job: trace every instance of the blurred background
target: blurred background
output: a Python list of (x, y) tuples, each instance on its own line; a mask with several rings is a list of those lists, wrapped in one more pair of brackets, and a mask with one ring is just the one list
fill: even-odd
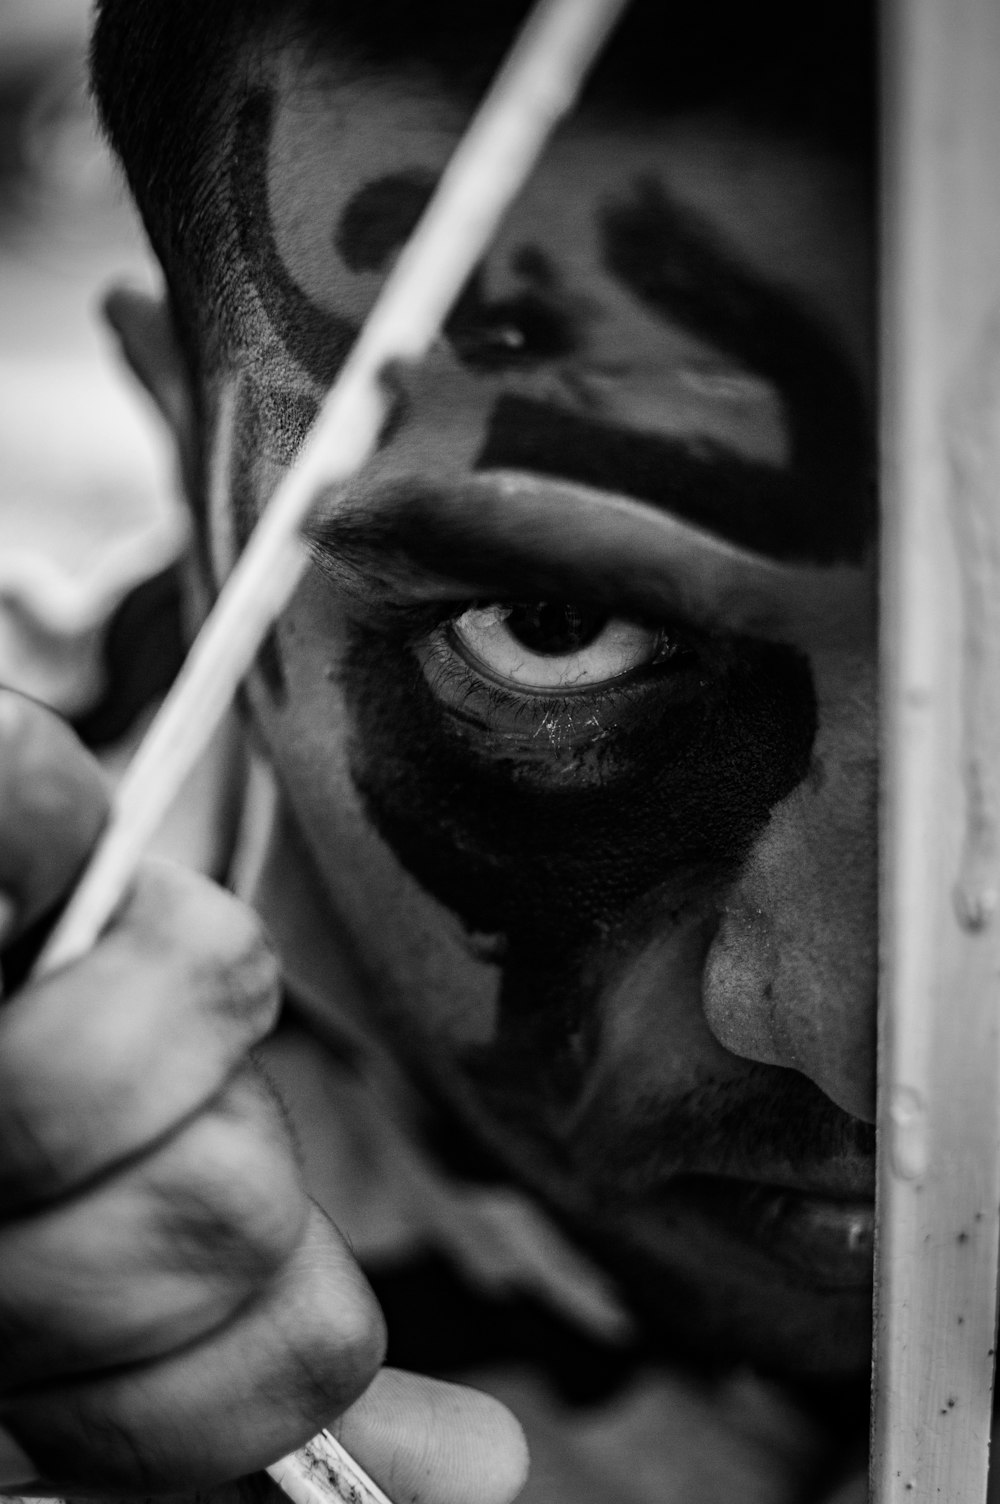
[(86, 720), (107, 694), (107, 628), (138, 581), (159, 575), (183, 544), (183, 529), (172, 499), (171, 467), (151, 409), (120, 367), (99, 315), (101, 292), (115, 279), (153, 288), (156, 278), (122, 185), (97, 129), (87, 92), (85, 59), (90, 0), (0, 0), (0, 680), (47, 700), (75, 720)]
[[(182, 655), (182, 593), (177, 562), (188, 537), (174, 494), (172, 461), (151, 405), (121, 364), (99, 312), (103, 293), (116, 280), (155, 290), (159, 281), (122, 182), (97, 129), (86, 86), (86, 52), (91, 0), (0, 0), (0, 682), (45, 701), (67, 717), (99, 757), (112, 785), (121, 775)], [(237, 816), (239, 743), (232, 720), (223, 727), (156, 838), (152, 849), (219, 876), (228, 870)]]

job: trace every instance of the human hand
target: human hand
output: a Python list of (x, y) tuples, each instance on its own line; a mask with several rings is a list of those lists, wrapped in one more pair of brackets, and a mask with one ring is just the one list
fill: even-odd
[[(202, 877), (164, 863), (147, 862), (108, 931), (84, 960), (11, 993), (0, 1010), (0, 1488), (19, 1493), (159, 1493), (198, 1489), (253, 1471), (294, 1449), (358, 1400), (378, 1371), (385, 1340), (380, 1312), (345, 1243), (304, 1191), (281, 1108), (252, 1063), (251, 1050), (272, 1026), (278, 1006), (278, 971), (252, 915)], [(61, 900), (77, 875), (105, 817), (105, 796), (97, 767), (57, 719), (32, 703), (0, 690), (0, 945), (7, 946)], [(523, 1442), (509, 1413), (482, 1395), (384, 1371), (361, 1402), (339, 1421), (341, 1438), (384, 1485), (431, 1504), (460, 1504), (471, 1497), (506, 1504), (524, 1476)]]

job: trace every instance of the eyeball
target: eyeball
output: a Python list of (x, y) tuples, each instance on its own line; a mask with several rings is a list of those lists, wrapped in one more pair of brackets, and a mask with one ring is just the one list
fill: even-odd
[(469, 609), (450, 623), (451, 640), (469, 664), (500, 684), (524, 692), (563, 693), (593, 689), (623, 677), (661, 657), (665, 647), (663, 631), (610, 616), (581, 604), (564, 601), (538, 601), (519, 603), (499, 603)]

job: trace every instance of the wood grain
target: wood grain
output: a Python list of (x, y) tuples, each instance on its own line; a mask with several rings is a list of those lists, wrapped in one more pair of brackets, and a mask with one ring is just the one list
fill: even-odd
[(880, 1009), (879, 1182), (872, 1485), (878, 1504), (972, 1504), (985, 1498), (994, 1360), (1000, 1185), (1000, 263), (1000, 5), (990, 0), (889, 0), (885, 36), (882, 466), (883, 518), (883, 986)]

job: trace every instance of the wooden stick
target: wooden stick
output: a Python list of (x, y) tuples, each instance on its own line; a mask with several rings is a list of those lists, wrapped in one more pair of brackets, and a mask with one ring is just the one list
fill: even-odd
[(890, 0), (886, 33), (886, 215), (884, 227), (884, 766), (886, 782), (882, 935), (885, 959), (881, 1015), (873, 1494), (881, 1504), (980, 1504), (985, 1499), (994, 1361), (1000, 1184), (1000, 408), (1000, 6), (990, 0)]
[[(374, 452), (387, 407), (380, 377), (390, 361), (415, 361), (427, 352), (454, 302), (530, 172), (556, 124), (573, 103), (587, 72), (628, 0), (540, 0), (447, 167), (423, 219), (402, 252), (294, 467), (277, 489), (118, 790), (108, 826), (81, 881), (36, 966), (35, 975), (44, 975), (88, 952), (123, 897), (141, 855), (212, 736), (273, 620), (290, 598), (309, 560), (299, 533), (318, 494), (356, 473)], [(328, 1432), (322, 1432), (306, 1446), (266, 1470), (295, 1504), (391, 1504), (387, 1497)]]
[(319, 493), (352, 477), (373, 454), (387, 409), (381, 376), (390, 362), (417, 360), (428, 351), (453, 303), (493, 237), (503, 215), (526, 180), (555, 125), (572, 104), (585, 74), (628, 0), (540, 0), (455, 152), (421, 221), (393, 269), (295, 465), (276, 490), (118, 790), (109, 825), (38, 965), (43, 974), (87, 953), (118, 905), (142, 854), (218, 724), (270, 626), (295, 589), (309, 561), (299, 533)]
[(392, 1504), (387, 1496), (359, 1466), (328, 1430), (323, 1430), (302, 1448), (269, 1467), (266, 1471), (294, 1504), (368, 1504)]

